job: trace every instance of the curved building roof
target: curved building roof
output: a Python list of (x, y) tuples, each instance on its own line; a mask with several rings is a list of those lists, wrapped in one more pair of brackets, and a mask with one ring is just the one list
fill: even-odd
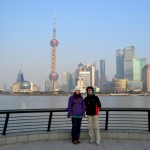
[(81, 62), (78, 66), (78, 68), (81, 67), (83, 67), (83, 64)]
[(30, 89), (31, 87), (31, 83), (30, 82), (25, 80), (26, 81), (21, 82), (20, 87), (20, 89)]

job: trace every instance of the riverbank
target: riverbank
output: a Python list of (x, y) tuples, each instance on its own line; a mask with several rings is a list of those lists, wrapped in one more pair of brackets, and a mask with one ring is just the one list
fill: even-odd
[[(0, 93), (0, 95), (6, 96), (4, 95), (9, 96), (69, 96), (73, 94), (71, 93), (59, 93), (55, 92), (53, 93), (45, 92), (31, 93), (16, 93), (2, 92), (4, 93)], [(149, 93), (143, 94), (144, 93), (140, 94), (135, 94), (121, 93), (117, 93), (103, 94), (105, 93), (102, 94), (96, 93), (97, 96), (150, 96), (150, 94)], [(86, 94), (81, 94), (84, 96), (86, 96)]]

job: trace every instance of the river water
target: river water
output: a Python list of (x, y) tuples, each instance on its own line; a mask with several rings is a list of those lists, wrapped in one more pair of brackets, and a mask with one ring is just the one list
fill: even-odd
[[(6, 96), (0, 95), (0, 110), (19, 109), (32, 109), (49, 108), (67, 108), (67, 105), (69, 96)], [(102, 106), (102, 107), (109, 108), (109, 107), (114, 108), (118, 107), (125, 108), (150, 108), (150, 96), (101, 96), (100, 98), (99, 96)]]
[[(67, 105), (69, 96), (6, 96), (0, 95), (0, 110), (24, 109), (57, 108), (67, 108)], [(33, 131), (38, 131), (47, 130), (47, 126), (49, 118), (49, 113), (30, 113), (20, 114), (15, 113), (17, 114), (12, 114), (10, 115), (9, 124), (7, 129), (7, 133), (15, 133), (24, 131), (28, 132)], [(147, 131), (148, 129), (148, 113), (146, 112), (109, 112), (109, 124), (107, 128), (112, 129), (145, 130)], [(103, 108), (114, 108), (118, 107), (125, 108), (150, 108), (150, 96), (103, 96), (99, 97)], [(56, 112), (57, 113), (53, 113), (53, 118), (51, 126), (51, 130), (59, 130), (70, 129), (71, 131), (71, 124), (70, 119), (67, 118), (67, 112), (61, 113), (61, 116), (60, 114)], [(105, 128), (105, 112), (101, 111), (103, 112), (100, 112), (100, 122), (101, 130)], [(1, 132), (2, 134), (5, 121), (6, 115), (1, 113), (0, 118), (0, 134)], [(87, 119), (83, 118), (82, 128), (86, 129), (88, 128), (87, 123)], [(58, 119), (57, 118), (57, 117), (61, 117), (62, 119)]]

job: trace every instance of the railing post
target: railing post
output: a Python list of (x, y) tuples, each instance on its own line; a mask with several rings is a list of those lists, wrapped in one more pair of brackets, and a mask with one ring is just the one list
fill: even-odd
[(3, 130), (3, 133), (1, 134), (5, 135), (6, 133), (8, 123), (9, 117), (9, 113), (7, 113), (6, 116), (5, 122)]
[(150, 133), (150, 111), (148, 111), (148, 130)]
[(105, 125), (105, 130), (108, 130), (108, 122), (109, 112), (110, 111), (106, 110), (106, 114)]
[(54, 112), (50, 112), (48, 125), (47, 131), (50, 132), (51, 123), (52, 119), (52, 113)]

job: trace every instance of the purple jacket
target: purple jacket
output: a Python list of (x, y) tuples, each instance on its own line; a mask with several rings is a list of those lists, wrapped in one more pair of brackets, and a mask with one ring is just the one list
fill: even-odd
[[(83, 97), (81, 96), (80, 95), (79, 100), (78, 102), (78, 98), (75, 97), (75, 95), (73, 95), (69, 97), (68, 104), (68, 112), (70, 116), (79, 115), (80, 116), (84, 116), (85, 112), (85, 109)], [(75, 104), (76, 103), (77, 101), (77, 104)], [(74, 107), (74, 103), (75, 105)]]

